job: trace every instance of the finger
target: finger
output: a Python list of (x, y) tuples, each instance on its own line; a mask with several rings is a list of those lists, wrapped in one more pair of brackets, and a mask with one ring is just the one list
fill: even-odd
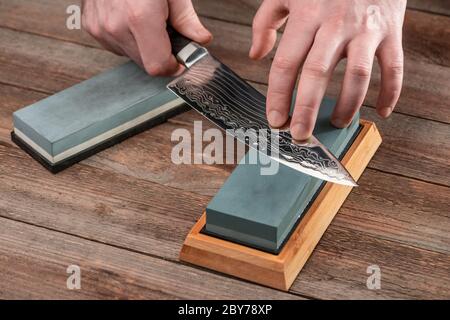
[(252, 46), (249, 54), (252, 59), (260, 59), (267, 55), (273, 48), (276, 42), (277, 36), (277, 31), (285, 22), (289, 13), (287, 8), (280, 3), (280, 1), (266, 0), (262, 4), (255, 16), (253, 22), (253, 35)]
[(203, 25), (200, 21), (198, 16), (195, 11), (193, 6), (191, 0), (169, 0), (170, 21), (173, 27), (179, 32), (190, 39), (202, 44), (208, 43), (212, 39), (212, 35)]
[(123, 2), (111, 2), (110, 11), (107, 18), (103, 17), (105, 19), (103, 23), (103, 28), (105, 33), (105, 37), (108, 41), (121, 49), (123, 53), (134, 61), (139, 65), (143, 67), (143, 63), (136, 41), (128, 27), (126, 19), (123, 14), (124, 6)]
[(166, 30), (166, 20), (168, 16), (168, 9), (166, 1), (153, 1), (150, 7), (147, 0), (135, 0), (132, 5), (128, 5), (128, 21), (132, 34), (136, 40), (145, 70), (151, 75), (155, 76), (162, 75), (171, 75), (176, 73), (180, 67), (176, 59), (171, 52), (171, 45), (169, 37)]
[(124, 34), (122, 34), (119, 39), (118, 37), (117, 43), (120, 44), (121, 49), (125, 52), (126, 56), (127, 56), (137, 64), (142, 67), (144, 67), (144, 64), (141, 56), (139, 50), (137, 43), (130, 31), (124, 31)]
[(140, 54), (138, 46), (131, 32), (127, 29), (123, 29), (116, 31), (106, 31), (109, 33), (106, 37), (109, 43), (113, 43), (118, 48), (122, 51), (123, 55), (128, 57), (136, 63), (142, 67), (144, 67), (144, 64)]
[(122, 49), (118, 43), (112, 38), (108, 36), (104, 35), (100, 36), (102, 37), (95, 37), (98, 42), (107, 50), (112, 52), (120, 56), (127, 56), (127, 54)]
[(376, 36), (364, 35), (351, 41), (347, 48), (347, 64), (342, 87), (337, 104), (333, 113), (331, 122), (335, 126), (339, 128), (347, 127), (351, 122), (354, 116), (360, 108), (364, 101), (369, 85), (375, 53), (380, 41)]
[(105, 33), (103, 29), (101, 24), (102, 22), (98, 16), (98, 12), (96, 4), (94, 1), (86, 1), (82, 4), (84, 4), (83, 11), (82, 24), (84, 29), (93, 37), (107, 50), (119, 55), (124, 55), (123, 51), (118, 47), (112, 44), (105, 39)]
[(333, 71), (338, 62), (342, 57), (345, 46), (343, 39), (338, 33), (334, 34), (327, 28), (321, 28), (317, 34), (312, 47), (304, 64), (301, 74), (296, 98), (295, 107), (291, 122), (291, 135), (296, 140), (307, 140), (312, 134), (320, 105)]
[(270, 70), (268, 91), (267, 98), (267, 116), (270, 125), (275, 128), (281, 128), (288, 120), (291, 103), (292, 95), (296, 82), (299, 69), (305, 58), (314, 38), (314, 35), (317, 29), (315, 25), (304, 25), (295, 21), (289, 21), (287, 25)]
[(377, 55), (381, 71), (381, 88), (376, 107), (378, 114), (383, 117), (388, 117), (392, 112), (399, 99), (401, 92), (403, 77), (404, 60), (401, 40), (396, 40), (388, 38), (383, 42), (382, 42), (378, 50)]

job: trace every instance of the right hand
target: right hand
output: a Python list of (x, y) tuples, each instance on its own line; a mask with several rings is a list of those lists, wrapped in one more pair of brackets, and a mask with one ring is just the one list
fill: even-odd
[(175, 74), (179, 72), (181, 67), (171, 52), (171, 44), (166, 29), (166, 21), (170, 22), (173, 27), (184, 36), (202, 44), (209, 42), (212, 38), (211, 34), (201, 23), (190, 0), (83, 0), (83, 15), (82, 20), (84, 29), (88, 31), (103, 47), (119, 55), (127, 56), (145, 69), (149, 74), (154, 76)]

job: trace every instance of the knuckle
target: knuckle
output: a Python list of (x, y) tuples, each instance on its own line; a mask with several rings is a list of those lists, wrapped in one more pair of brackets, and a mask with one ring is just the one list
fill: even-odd
[(106, 33), (114, 37), (120, 36), (121, 32), (120, 24), (119, 24), (111, 19), (109, 19), (105, 21), (104, 25), (104, 29)]
[(157, 63), (149, 63), (151, 64), (147, 64), (144, 66), (147, 73), (153, 76), (157, 76), (162, 74), (164, 69), (162, 65), (163, 64)]
[(273, 65), (274, 69), (279, 70), (282, 72), (291, 71), (295, 71), (297, 67), (297, 65), (296, 61), (290, 58), (284, 57), (278, 57), (274, 59)]
[(316, 107), (312, 104), (299, 104), (295, 106), (295, 109), (297, 109), (304, 115), (310, 115), (315, 113)]
[(92, 26), (94, 25), (90, 25), (87, 30), (94, 38), (100, 38), (102, 37), (102, 33), (101, 29), (98, 25)]
[(182, 27), (180, 28), (187, 26), (193, 22), (194, 22), (197, 16), (195, 11), (193, 10), (195, 9), (189, 9), (179, 15), (173, 19), (172, 23), (174, 26), (175, 27)]
[[(127, 10), (128, 20), (131, 25), (141, 24), (140, 23), (145, 20), (145, 9), (135, 4), (129, 3), (128, 7), (127, 5)], [(130, 2), (129, 0), (127, 1)]]
[(319, 61), (308, 61), (303, 65), (303, 70), (305, 73), (314, 77), (324, 77), (328, 76), (331, 71), (331, 70), (330, 66)]
[(371, 72), (371, 63), (363, 62), (364, 63), (359, 63), (353, 64), (349, 66), (349, 73), (353, 76), (354, 76), (365, 79), (368, 78), (370, 78)]
[(256, 33), (260, 33), (265, 31), (264, 24), (265, 20), (267, 20), (267, 18), (262, 15), (261, 12), (258, 11), (256, 15), (254, 16), (252, 24), (252, 31)]
[(399, 76), (403, 75), (404, 67), (403, 60), (397, 60), (399, 61), (394, 61), (388, 64), (387, 68), (389, 73), (394, 76)]
[(352, 23), (350, 21), (346, 21), (340, 16), (336, 17), (332, 17), (328, 20), (327, 25), (328, 28), (337, 32), (341, 32), (347, 29), (348, 25), (348, 24)]
[(270, 98), (276, 97), (277, 99), (281, 97), (286, 97), (286, 95), (290, 94), (289, 90), (285, 88), (278, 86), (273, 86), (273, 85), (269, 88), (268, 93), (268, 97), (272, 97)]
[(144, 65), (145, 69), (147, 73), (153, 76), (167, 76), (171, 74), (174, 70), (173, 71), (173, 66), (168, 62), (165, 63), (157, 61), (153, 61)]

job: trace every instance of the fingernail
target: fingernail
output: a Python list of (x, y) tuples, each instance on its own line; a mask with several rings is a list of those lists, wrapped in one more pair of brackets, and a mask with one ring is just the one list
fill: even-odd
[(198, 28), (196, 32), (198, 37), (202, 39), (203, 42), (208, 42), (212, 39), (212, 35), (208, 30), (201, 28), (199, 30)]
[(384, 118), (386, 118), (390, 116), (393, 110), (392, 108), (388, 107), (384, 107), (380, 109), (379, 110), (379, 115)]
[(255, 48), (253, 44), (252, 45), (249, 52), (249, 56), (250, 58), (254, 58), (255, 56)]
[(185, 71), (185, 67), (183, 65), (179, 64), (178, 68), (173, 75), (174, 77), (178, 77), (179, 76)]
[(331, 122), (333, 126), (335, 126), (337, 128), (344, 128), (348, 126), (348, 123), (342, 119), (338, 118), (333, 118)]
[(296, 123), (298, 124), (294, 124), (291, 128), (291, 134), (294, 139), (300, 141), (305, 140), (308, 138), (307, 133), (307, 129), (304, 124), (300, 123)]
[(269, 112), (268, 117), (269, 124), (273, 127), (278, 128), (282, 126), (285, 122), (286, 121), (282, 114), (278, 111), (277, 110), (273, 110)]

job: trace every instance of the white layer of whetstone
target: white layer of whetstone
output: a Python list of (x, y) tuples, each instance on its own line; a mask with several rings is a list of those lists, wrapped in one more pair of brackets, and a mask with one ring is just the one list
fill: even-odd
[(159, 115), (169, 111), (183, 104), (185, 102), (180, 97), (153, 110), (104, 133), (89, 140), (65, 151), (57, 155), (53, 156), (46, 151), (34, 142), (22, 132), (18, 129), (14, 127), (14, 133), (22, 140), (37, 152), (48, 161), (53, 164), (55, 164), (71, 157), (81, 152), (99, 144), (107, 140), (139, 125)]

